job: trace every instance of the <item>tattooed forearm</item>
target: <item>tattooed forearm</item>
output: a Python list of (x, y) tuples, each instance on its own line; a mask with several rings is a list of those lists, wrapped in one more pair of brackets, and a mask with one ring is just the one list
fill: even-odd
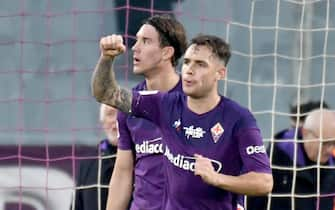
[(91, 82), (92, 94), (95, 97), (97, 101), (101, 102), (107, 92), (111, 89), (116, 89), (117, 85), (117, 84), (112, 82), (113, 80), (115, 81), (114, 71), (112, 69), (113, 60), (111, 59), (105, 58), (101, 56), (97, 64), (93, 73)]
[(98, 102), (102, 103), (107, 104), (116, 108), (123, 112), (130, 113), (132, 96), (131, 92), (125, 89), (121, 89), (118, 84), (115, 78), (115, 74), (113, 68), (113, 59), (109, 59), (107, 58), (101, 57), (98, 62), (94, 71), (92, 78), (91, 85), (92, 89), (92, 93)]
[(129, 114), (131, 113), (132, 95), (133, 94), (129, 91), (125, 89), (119, 89), (117, 92), (116, 90), (117, 96), (115, 100), (111, 100), (109, 101), (114, 101), (115, 107), (121, 111)]

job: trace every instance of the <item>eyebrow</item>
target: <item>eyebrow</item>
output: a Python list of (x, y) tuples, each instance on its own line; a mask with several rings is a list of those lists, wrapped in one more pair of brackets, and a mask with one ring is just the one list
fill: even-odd
[(148, 39), (152, 40), (152, 37), (145, 36), (137, 35), (136, 33), (136, 39), (140, 39), (138, 38), (144, 39)]
[(320, 138), (320, 132), (318, 132), (312, 129), (308, 129), (308, 131), (312, 133), (312, 135), (318, 138)]
[(203, 64), (207, 64), (209, 63), (203, 60), (196, 60), (193, 62), (200, 64), (198, 63)]
[(209, 63), (207, 61), (203, 60), (194, 59), (184, 58), (184, 63), (186, 61), (187, 62), (191, 62), (191, 61), (198, 65), (200, 64), (204, 65), (209, 66)]

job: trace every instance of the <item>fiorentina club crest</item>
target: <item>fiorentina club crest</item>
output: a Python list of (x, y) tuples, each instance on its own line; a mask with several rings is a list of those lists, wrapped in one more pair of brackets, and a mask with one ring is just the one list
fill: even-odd
[(224, 132), (224, 130), (220, 123), (216, 123), (210, 130), (211, 130), (212, 137), (215, 143), (217, 143), (217, 142)]

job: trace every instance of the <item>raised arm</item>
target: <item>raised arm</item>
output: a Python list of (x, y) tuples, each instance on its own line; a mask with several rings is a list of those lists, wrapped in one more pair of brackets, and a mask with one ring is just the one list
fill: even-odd
[(117, 82), (115, 77), (115, 73), (113, 67), (113, 62), (116, 56), (120, 55), (125, 51), (126, 47), (124, 46), (122, 36), (113, 34), (113, 35), (101, 38), (100, 43), (100, 47), (101, 55), (93, 73), (91, 83), (92, 94), (98, 102), (106, 104), (114, 107), (125, 113), (130, 113), (131, 107), (132, 95), (130, 91), (126, 89), (120, 87)]

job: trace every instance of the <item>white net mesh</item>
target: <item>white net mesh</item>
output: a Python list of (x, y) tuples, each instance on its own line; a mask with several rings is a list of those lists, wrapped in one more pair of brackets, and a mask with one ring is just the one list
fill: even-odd
[[(245, 58), (248, 71), (244, 80), (232, 78), (230, 74), (226, 83), (226, 94), (229, 94), (229, 84), (244, 86), (247, 93), (243, 102), (252, 110), (261, 124), (264, 140), (268, 144), (272, 163), (272, 167), (278, 177), (275, 184), (277, 190), (286, 185), (289, 190), (285, 193), (277, 191), (269, 195), (268, 210), (276, 198), (288, 198), (292, 209), (297, 209), (300, 201), (308, 201), (303, 198), (315, 198), (313, 205), (309, 209), (322, 209), (322, 198), (334, 197), (335, 188), (329, 192), (322, 192), (327, 184), (332, 184), (322, 178), (325, 170), (334, 170), (334, 166), (324, 166), (317, 163), (305, 166), (299, 162), (302, 155), (298, 150), (299, 137), (298, 132), (301, 119), (292, 124), (288, 119), (306, 114), (299, 105), (312, 101), (325, 102), (333, 108), (334, 100), (332, 96), (335, 91), (334, 86), (335, 77), (334, 62), (335, 48), (331, 41), (335, 39), (335, 1), (299, 1), (280, 0), (276, 1), (252, 1), (250, 5), (250, 14), (249, 23), (245, 25), (238, 22), (232, 22), (230, 28), (239, 27), (246, 35), (247, 43), (246, 51), (239, 50), (233, 47), (235, 53), (236, 63)], [(293, 142), (293, 149), (287, 152), (293, 165), (285, 166), (279, 164), (286, 161), (284, 157), (274, 157), (280, 153), (274, 151), (273, 142)], [(315, 188), (313, 192), (296, 192), (302, 186), (302, 173), (312, 170), (316, 168), (312, 183)], [(277, 132), (290, 127), (294, 132), (288, 140), (274, 139)], [(292, 105), (297, 105), (296, 113), (291, 113), (288, 107)], [(276, 205), (282, 205), (282, 209), (288, 209), (282, 199), (282, 203), (277, 201)], [(228, 40), (236, 37), (227, 35)], [(283, 173), (289, 174), (285, 179)], [(321, 104), (316, 107), (323, 108)]]
[[(91, 73), (98, 58), (98, 41), (100, 37), (112, 33), (123, 34), (130, 47), (141, 19), (156, 13), (166, 13), (173, 14), (184, 24), (190, 38), (200, 32), (218, 35), (225, 38), (231, 44), (233, 55), (228, 66), (228, 77), (219, 90), (225, 95), (248, 107), (256, 116), (266, 144), (275, 142), (273, 137), (278, 131), (290, 127), (290, 105), (303, 103), (311, 100), (327, 102), (330, 107), (335, 107), (335, 38), (335, 2), (331, 0), (156, 0), (99, 0), (95, 1), (69, 0), (46, 1), (24, 0), (2, 0), (0, 10), (0, 142), (1, 146), (0, 159), (2, 178), (0, 182), (0, 209), (65, 209), (70, 206), (73, 189), (108, 188), (98, 177), (95, 183), (84, 186), (75, 186), (74, 181), (77, 174), (78, 161), (85, 159), (97, 159), (98, 157), (88, 155), (87, 150), (77, 148), (89, 145), (89, 151), (96, 148), (97, 141), (103, 138), (98, 122), (98, 106), (91, 95), (89, 85)], [(118, 77), (129, 87), (134, 85), (139, 79), (132, 76), (129, 60), (126, 53), (116, 65), (120, 70)], [(316, 165), (317, 171), (317, 191), (304, 195), (296, 194), (293, 190), (286, 194), (273, 194), (269, 197), (276, 197), (327, 196), (320, 192), (320, 165)], [(273, 166), (279, 170), (289, 169), (293, 171), (293, 189), (296, 184), (297, 172), (305, 168)], [(25, 177), (39, 177), (36, 182), (31, 182)], [(297, 154), (293, 153), (293, 162), (297, 162)], [(292, 141), (297, 142), (296, 134)], [(99, 166), (98, 174), (102, 174)], [(300, 116), (301, 110), (297, 110)]]

